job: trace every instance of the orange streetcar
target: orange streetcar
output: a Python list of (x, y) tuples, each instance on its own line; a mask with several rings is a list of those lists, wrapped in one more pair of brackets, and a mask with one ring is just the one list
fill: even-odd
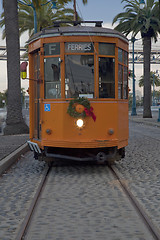
[(61, 27), (60, 22), (56, 22), (56, 25), (51, 28), (47, 28), (36, 34), (29, 40), (29, 64), (30, 126), (30, 140), (28, 143), (36, 159), (42, 158), (46, 161), (50, 162), (57, 158), (84, 161), (95, 160), (99, 162), (112, 162), (120, 159), (125, 156), (125, 147), (128, 143), (128, 41), (122, 34), (115, 30), (101, 27), (102, 21), (90, 22), (93, 26), (83, 26), (83, 22), (73, 22), (73, 26)]

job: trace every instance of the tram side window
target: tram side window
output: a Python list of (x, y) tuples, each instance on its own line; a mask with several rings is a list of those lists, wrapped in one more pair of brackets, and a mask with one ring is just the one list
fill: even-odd
[(56, 58), (45, 58), (44, 61), (44, 73), (45, 91), (45, 98), (48, 99), (54, 99), (61, 98), (61, 86), (60, 69), (60, 62), (58, 57), (54, 57)]
[(114, 58), (100, 57), (99, 60), (99, 98), (115, 98), (115, 60)]
[(66, 55), (65, 58), (65, 94), (66, 98), (82, 97), (93, 98), (94, 96), (94, 56), (92, 55)]
[(114, 56), (115, 54), (115, 44), (111, 43), (99, 43), (99, 54), (102, 55), (109, 55), (112, 56), (110, 55)]
[(118, 98), (121, 99), (123, 98), (123, 66), (119, 64), (118, 67)]
[(119, 48), (118, 49), (118, 61), (122, 63), (124, 59), (123, 58), (123, 50)]
[(124, 64), (127, 65), (128, 65), (128, 54), (125, 50), (124, 52)]
[(124, 82), (123, 91), (124, 95), (123, 93), (124, 96), (123, 97), (124, 99), (128, 99), (128, 68), (126, 67), (124, 67)]

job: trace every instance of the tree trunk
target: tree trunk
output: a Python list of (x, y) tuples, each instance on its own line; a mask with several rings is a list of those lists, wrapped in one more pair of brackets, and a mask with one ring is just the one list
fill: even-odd
[(152, 118), (151, 105), (151, 90), (150, 73), (150, 63), (151, 45), (151, 37), (145, 36), (143, 38), (143, 43), (144, 61), (144, 96), (143, 107), (144, 105), (143, 112), (143, 118)]
[(7, 58), (7, 64), (8, 86), (8, 98), (7, 113), (6, 126), (4, 129), (4, 134), (7, 135), (12, 135), (17, 134), (28, 133), (28, 126), (25, 124), (22, 113), (21, 93), (20, 74), (20, 57), (19, 34), (18, 17), (17, 6), (17, 0), (4, 0), (4, 6), (5, 26), (6, 36)]

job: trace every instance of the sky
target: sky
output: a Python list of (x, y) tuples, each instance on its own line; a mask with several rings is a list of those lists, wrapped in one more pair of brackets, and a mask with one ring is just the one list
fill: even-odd
[[(77, 12), (79, 13), (80, 17), (87, 21), (88, 20), (94, 21), (95, 20), (99, 21), (103, 21), (103, 27), (115, 28), (113, 27), (116, 25), (112, 26), (113, 17), (114, 18), (118, 13), (123, 12), (124, 3), (121, 3), (121, 0), (98, 0), (100, 1), (94, 0), (88, 0), (88, 3), (85, 5), (83, 5), (82, 0), (77, 0)], [(0, 61), (0, 92), (1, 92), (6, 89), (7, 89), (7, 72), (6, 61)], [(143, 74), (142, 69), (143, 68), (142, 64), (136, 64), (135, 68), (135, 72), (137, 79)], [(20, 45), (23, 46), (28, 37), (25, 33), (20, 40)], [(0, 29), (0, 46), (4, 46), (6, 41), (2, 41), (2, 29)], [(27, 82), (23, 80), (21, 83), (22, 87), (24, 87), (27, 91), (28, 87), (28, 82)], [(0, 15), (2, 12), (2, 0), (0, 0)], [(160, 68), (159, 64), (155, 66), (152, 67), (154, 71), (158, 68)], [(69, 3), (69, 7), (73, 8), (73, 3)], [(137, 45), (141, 46), (141, 41), (137, 41)], [(137, 80), (136, 86), (138, 89), (138, 82)]]

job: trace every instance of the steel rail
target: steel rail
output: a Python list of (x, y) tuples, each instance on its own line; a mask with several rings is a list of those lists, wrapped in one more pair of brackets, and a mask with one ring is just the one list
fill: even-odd
[(16, 240), (23, 240), (25, 238), (26, 232), (29, 226), (29, 224), (31, 220), (33, 214), (39, 198), (45, 183), (49, 172), (51, 168), (47, 166), (44, 171), (43, 174), (43, 176), (37, 190), (35, 195), (32, 201), (25, 218), (24, 219), (20, 227), (19, 231), (17, 235)]
[(109, 166), (109, 168), (112, 172), (113, 174), (119, 182), (124, 192), (125, 193), (132, 204), (132, 205), (136, 210), (136, 211), (139, 215), (143, 221), (145, 225), (149, 231), (152, 235), (155, 240), (160, 240), (160, 231), (155, 225), (149, 217), (145, 210), (144, 209), (137, 200), (133, 194), (123, 180), (120, 176), (117, 169), (113, 166)]

